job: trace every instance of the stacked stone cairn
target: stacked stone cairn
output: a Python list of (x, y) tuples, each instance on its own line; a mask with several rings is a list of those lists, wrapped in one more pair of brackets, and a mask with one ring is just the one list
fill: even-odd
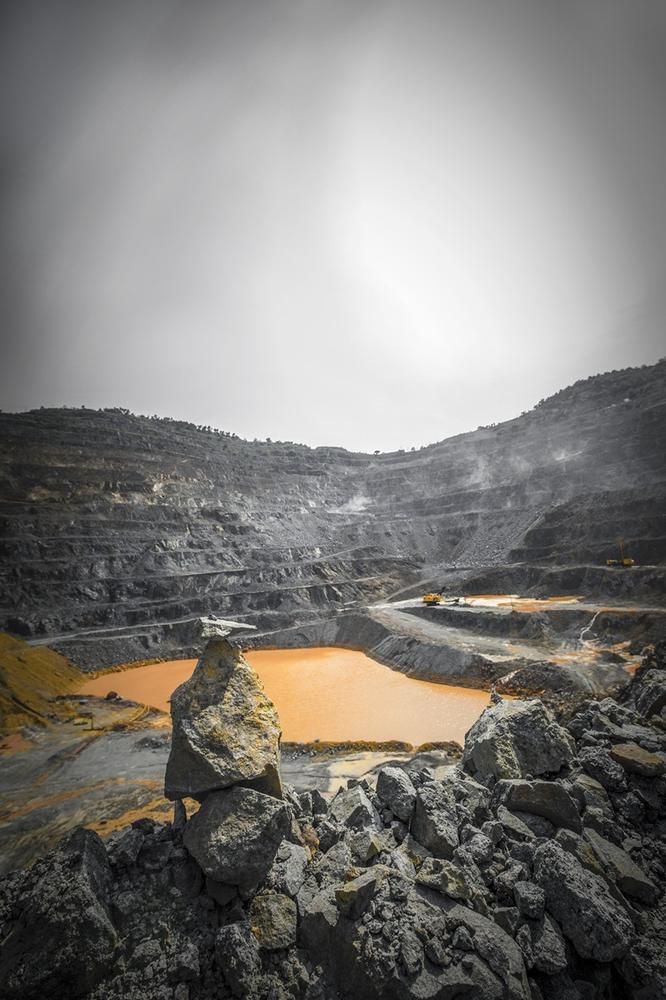
[[(58, 852), (0, 882), (0, 994), (9, 1000), (72, 997), (108, 1000), (210, 1000), (237, 996), (251, 1000), (455, 1000), (657, 1000), (666, 997), (666, 700), (666, 647), (653, 651), (619, 700), (588, 701), (566, 723), (556, 720), (540, 701), (499, 701), (487, 709), (468, 733), (461, 762), (445, 764), (431, 755), (384, 766), (370, 779), (352, 780), (329, 801), (316, 791), (297, 792), (279, 782), (279, 720), (238, 650), (220, 637), (211, 639), (191, 679), (173, 697), (173, 744), (166, 775), (166, 794), (177, 801), (174, 823), (139, 820), (104, 843), (91, 831), (77, 831)], [(182, 798), (197, 799), (201, 807), (186, 820)]]

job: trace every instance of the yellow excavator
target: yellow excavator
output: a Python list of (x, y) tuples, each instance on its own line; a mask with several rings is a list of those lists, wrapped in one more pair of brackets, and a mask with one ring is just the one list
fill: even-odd
[(629, 568), (635, 565), (635, 560), (632, 558), (624, 555), (623, 539), (618, 539), (619, 544), (620, 558), (616, 559), (611, 558), (606, 560), (606, 565), (609, 567)]
[(422, 598), (423, 603), (428, 606), (435, 606), (440, 604), (442, 599), (441, 594), (432, 592), (433, 593), (426, 593)]

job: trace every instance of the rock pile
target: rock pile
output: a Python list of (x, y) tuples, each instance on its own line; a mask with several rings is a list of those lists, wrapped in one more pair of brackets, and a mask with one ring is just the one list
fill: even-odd
[(463, 761), (439, 776), (417, 759), (403, 766), (383, 766), (375, 781), (353, 780), (328, 803), (320, 794), (284, 788), (282, 800), (241, 783), (202, 793), (202, 807), (185, 826), (141, 820), (103, 843), (89, 831), (79, 832), (56, 854), (0, 882), (0, 993), (11, 1000), (68, 996), (102, 1000), (208, 1000), (231, 997), (273, 1000), (417, 1000), (467, 997), (476, 1000), (644, 1000), (666, 997), (666, 774), (666, 727), (656, 710), (647, 721), (635, 707), (655, 685), (654, 670), (666, 679), (666, 662), (661, 649), (650, 668), (630, 684), (621, 701), (587, 702), (566, 725), (558, 723), (538, 701), (495, 704), (469, 732)]
[(191, 677), (174, 691), (171, 701), (173, 729), (171, 750), (166, 769), (165, 796), (178, 801), (189, 795), (203, 803), (197, 813), (183, 826), (183, 843), (208, 879), (227, 887), (236, 885), (245, 896), (251, 893), (268, 873), (274, 857), (292, 822), (283, 800), (279, 766), (280, 727), (276, 710), (262, 689), (257, 676), (237, 648), (228, 642), (226, 624), (204, 619), (204, 633), (210, 639)]

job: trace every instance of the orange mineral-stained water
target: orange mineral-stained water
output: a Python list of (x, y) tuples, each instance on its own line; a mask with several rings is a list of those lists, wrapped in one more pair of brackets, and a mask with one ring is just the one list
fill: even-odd
[[(416, 745), (427, 742), (454, 740), (462, 743), (466, 732), (490, 702), (488, 692), (412, 679), (372, 660), (362, 653), (340, 648), (313, 648), (281, 650), (253, 650), (244, 654), (259, 675), (267, 694), (275, 704), (280, 717), (284, 740), (297, 742), (359, 740), (371, 741), (400, 740)], [(104, 696), (111, 690), (124, 697), (168, 711), (171, 692), (191, 675), (197, 660), (180, 660), (159, 663), (104, 675), (89, 681), (80, 692)]]

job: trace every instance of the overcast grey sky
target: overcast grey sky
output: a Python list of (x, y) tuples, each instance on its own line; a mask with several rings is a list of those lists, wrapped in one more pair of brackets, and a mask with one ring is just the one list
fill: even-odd
[(661, 0), (299, 0), (208, 2), (166, 0), (5, 0), (2, 5), (3, 329), (0, 406), (7, 410), (62, 404), (125, 407), (214, 425), (240, 434), (372, 450), (415, 446), (514, 415), (576, 379), (613, 368), (653, 362), (666, 353), (666, 4)]

